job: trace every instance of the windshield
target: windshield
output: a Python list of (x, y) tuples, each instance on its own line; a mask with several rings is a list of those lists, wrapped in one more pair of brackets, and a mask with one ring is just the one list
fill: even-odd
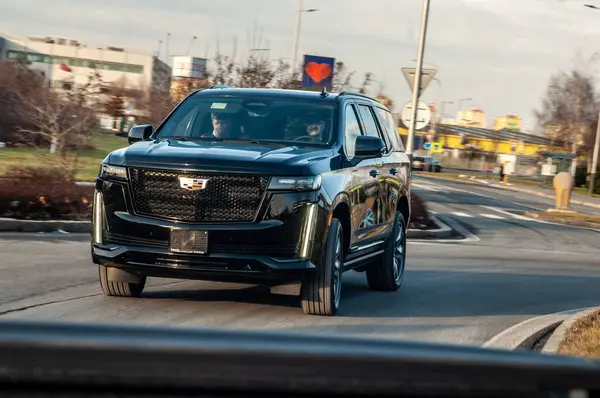
[(324, 146), (331, 145), (335, 139), (334, 119), (335, 103), (330, 103), (302, 101), (294, 98), (260, 97), (254, 98), (250, 96), (239, 97), (225, 96), (208, 96), (199, 94), (186, 99), (164, 123), (156, 135), (158, 139), (169, 138), (233, 140), (276, 142), (297, 145), (315, 145)]

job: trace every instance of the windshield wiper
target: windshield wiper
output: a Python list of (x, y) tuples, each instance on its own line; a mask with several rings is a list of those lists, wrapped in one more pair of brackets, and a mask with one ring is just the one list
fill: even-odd
[(250, 143), (255, 144), (271, 143), (284, 144), (288, 143), (288, 141), (282, 140), (269, 140), (257, 139), (253, 139), (249, 141)]
[(202, 140), (219, 141), (223, 141), (223, 139), (212, 136), (213, 137), (196, 137), (176, 136), (167, 136), (165, 137), (158, 137), (158, 138), (183, 141), (191, 141)]

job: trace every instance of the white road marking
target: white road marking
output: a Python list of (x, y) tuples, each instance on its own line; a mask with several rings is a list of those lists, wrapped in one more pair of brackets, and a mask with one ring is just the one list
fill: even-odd
[(494, 214), (480, 214), (480, 216), (492, 219), (501, 220), (502, 220), (505, 218)]
[(446, 192), (446, 190), (440, 190), (439, 188), (435, 188), (429, 185), (417, 183), (414, 183), (413, 181), (412, 185), (413, 187), (418, 189), (422, 189), (434, 192)]
[(511, 213), (507, 211), (497, 208), (490, 206), (480, 205), (480, 207), (497, 212), (506, 215), (510, 216), (513, 218), (521, 220), (532, 221), (536, 221), (538, 220), (533, 219), (523, 216)]
[[(454, 187), (444, 187), (447, 189), (458, 192), (461, 192), (477, 196), (483, 197), (497, 201), (500, 200), (507, 202), (511, 202), (505, 199), (499, 199), (495, 197), (472, 191), (467, 190)], [(544, 211), (544, 209), (530, 205), (531, 204), (525, 205), (519, 203), (519, 206), (539, 211)], [(518, 197), (519, 192), (512, 192), (508, 193), (506, 192), (498, 192), (498, 194), (506, 196), (510, 195)], [(443, 187), (444, 186), (427, 181), (430, 185)], [(487, 188), (489, 187), (483, 186), (479, 186), (479, 188)], [(460, 184), (460, 181), (456, 182)]]
[(459, 217), (471, 218), (474, 216), (461, 212), (454, 212), (450, 213), (452, 214)]

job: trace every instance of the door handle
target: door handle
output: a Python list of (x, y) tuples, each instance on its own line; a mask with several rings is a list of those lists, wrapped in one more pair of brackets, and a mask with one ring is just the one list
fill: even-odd
[(369, 173), (370, 176), (374, 178), (376, 177), (380, 174), (379, 171), (375, 170), (371, 170)]
[(395, 175), (397, 174), (398, 170), (395, 168), (391, 168), (390, 170), (390, 174)]

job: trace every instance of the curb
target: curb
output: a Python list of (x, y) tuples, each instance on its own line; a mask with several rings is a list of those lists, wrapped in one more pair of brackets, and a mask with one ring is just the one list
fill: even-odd
[(49, 232), (62, 231), (72, 233), (91, 233), (91, 221), (55, 220), (23, 220), (7, 218), (0, 218), (0, 232)]
[(485, 348), (493, 348), (509, 350), (524, 349), (532, 349), (538, 340), (559, 327), (564, 321), (573, 315), (590, 308), (580, 309), (569, 310), (531, 318), (512, 326), (496, 335), (482, 345)]
[(586, 228), (596, 230), (600, 230), (600, 223), (588, 222), (590, 221), (575, 220), (564, 218), (559, 218), (561, 217), (548, 219), (542, 217), (538, 214), (530, 212), (525, 212), (523, 216), (533, 219), (554, 223), (562, 224), (566, 225)]
[(431, 220), (439, 227), (437, 229), (427, 230), (411, 229), (407, 230), (407, 239), (423, 239), (427, 238), (432, 239), (440, 239), (447, 238), (453, 235), (453, 229), (449, 226), (440, 221), (437, 217), (430, 215)]
[(572, 315), (562, 322), (554, 331), (540, 352), (545, 353), (553, 354), (557, 353), (559, 347), (561, 343), (564, 339), (567, 332), (570, 328), (578, 319), (583, 318), (599, 310), (600, 310), (600, 307), (594, 307), (576, 313)]

